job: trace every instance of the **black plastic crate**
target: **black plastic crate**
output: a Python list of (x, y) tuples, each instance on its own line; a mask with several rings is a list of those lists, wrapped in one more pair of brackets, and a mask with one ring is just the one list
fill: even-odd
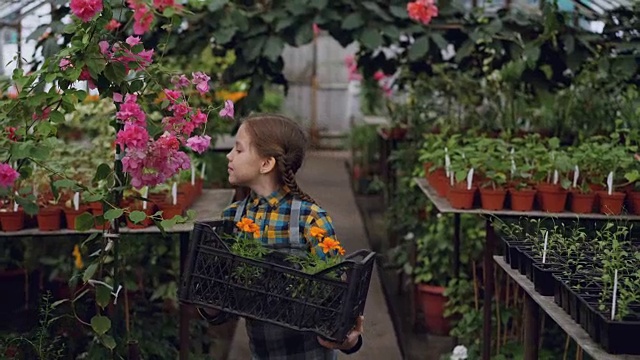
[(293, 267), (286, 260), (287, 254), (277, 251), (270, 252), (264, 259), (258, 260), (242, 257), (232, 253), (226, 243), (219, 237), (218, 233), (230, 233), (233, 229), (233, 223), (227, 221), (195, 222), (188, 256), (181, 282), (179, 300), (183, 303), (214, 309), (300, 331), (312, 332), (330, 340), (341, 342), (356, 323), (357, 317), (363, 314), (366, 299), (375, 260), (375, 253), (369, 250), (360, 250), (346, 256), (342, 262), (317, 274), (311, 275)]

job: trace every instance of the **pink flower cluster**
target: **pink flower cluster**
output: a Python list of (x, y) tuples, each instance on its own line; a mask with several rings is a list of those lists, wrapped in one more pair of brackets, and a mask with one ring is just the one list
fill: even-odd
[(8, 187), (12, 186), (19, 176), (19, 173), (8, 164), (4, 163), (0, 163), (0, 187)]
[(106, 41), (99, 41), (99, 47), (101, 52), (109, 62), (118, 62), (124, 64), (127, 74), (130, 69), (131, 64), (136, 64), (131, 70), (138, 71), (143, 70), (151, 64), (154, 51), (153, 49), (145, 50), (143, 49), (136, 53), (133, 52), (134, 47), (142, 43), (139, 37), (134, 36), (130, 36), (125, 40), (126, 46), (119, 42), (117, 42), (111, 45)]
[[(143, 110), (137, 102), (139, 98), (134, 94), (127, 94), (124, 98), (119, 94), (114, 94), (114, 102), (121, 103), (115, 117), (124, 124), (124, 128), (118, 132), (115, 143), (125, 148), (125, 155), (122, 161), (124, 171), (130, 174), (132, 187), (139, 187), (147, 185), (152, 186), (162, 183), (182, 169), (190, 169), (190, 160), (187, 154), (179, 150), (181, 144), (201, 154), (210, 147), (211, 137), (206, 135), (192, 135), (196, 129), (206, 124), (208, 116), (200, 110), (190, 107), (181, 90), (164, 89), (163, 93), (169, 103), (167, 110), (171, 114), (163, 118), (162, 122), (164, 134), (155, 140), (151, 137), (146, 129), (146, 116)], [(181, 89), (193, 85), (202, 93), (208, 91), (209, 76), (199, 72), (192, 74), (192, 81), (183, 75), (178, 76), (173, 79), (176, 88)], [(227, 116), (233, 116), (233, 103), (229, 100), (223, 110)]]
[(103, 0), (70, 0), (70, 6), (71, 12), (76, 16), (82, 20), (80, 21), (86, 22), (90, 21), (95, 15), (103, 10)]
[[(127, 0), (128, 7), (134, 12), (134, 24), (133, 29), (135, 35), (142, 35), (149, 30), (154, 20), (153, 9), (148, 6), (144, 0)], [(182, 9), (181, 5), (175, 3), (175, 0), (153, 0), (153, 8), (161, 13), (167, 8)]]
[(353, 55), (349, 55), (345, 57), (345, 64), (347, 68), (348, 72), (348, 80), (353, 80), (357, 81), (362, 79), (362, 75), (358, 72), (357, 63)]
[(416, 0), (407, 4), (407, 11), (410, 18), (414, 20), (418, 21), (426, 25), (430, 23), (433, 17), (438, 17), (438, 9), (435, 4), (435, 0)]

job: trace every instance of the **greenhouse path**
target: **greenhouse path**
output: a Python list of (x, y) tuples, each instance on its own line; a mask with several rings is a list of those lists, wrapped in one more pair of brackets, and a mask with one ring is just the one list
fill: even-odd
[[(298, 174), (298, 180), (300, 187), (317, 201), (332, 217), (338, 238), (349, 252), (359, 249), (366, 249), (370, 248), (362, 219), (359, 211), (350, 184), (350, 180), (345, 165), (345, 161), (349, 156), (347, 152), (324, 151), (309, 153), (303, 167)], [(340, 354), (339, 359), (375, 359), (398, 360), (402, 358), (378, 273), (374, 266), (374, 273), (372, 277), (365, 310), (364, 337), (364, 347), (355, 354), (348, 356)], [(240, 320), (235, 332), (228, 360), (247, 360), (251, 358), (248, 346), (248, 340), (245, 330), (244, 322)]]

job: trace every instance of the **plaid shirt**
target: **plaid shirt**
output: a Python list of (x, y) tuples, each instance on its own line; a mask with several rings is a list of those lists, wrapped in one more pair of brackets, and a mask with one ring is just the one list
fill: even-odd
[[(266, 197), (261, 197), (253, 193), (249, 196), (245, 209), (241, 209), (243, 216), (253, 220), (260, 228), (261, 240), (265, 246), (284, 251), (301, 250), (308, 246), (305, 239), (315, 239), (310, 234), (311, 226), (317, 226), (327, 231), (327, 236), (336, 238), (331, 218), (325, 211), (315, 204), (303, 201), (301, 206), (299, 220), (297, 225), (300, 232), (300, 244), (289, 244), (289, 229), (291, 208), (293, 196), (286, 186)], [(322, 346), (318, 343), (316, 334), (296, 331), (266, 323), (247, 319), (247, 333), (249, 337), (252, 360), (337, 360), (337, 352)], [(223, 211), (223, 219), (233, 221), (241, 203), (240, 201), (232, 204)], [(360, 338), (358, 344), (353, 350), (343, 352), (350, 353), (357, 351), (363, 342)]]

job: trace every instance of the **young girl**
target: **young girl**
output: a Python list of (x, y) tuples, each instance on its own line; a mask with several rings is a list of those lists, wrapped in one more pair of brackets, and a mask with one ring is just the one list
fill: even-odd
[[(227, 156), (229, 180), (231, 184), (251, 188), (251, 194), (244, 200), (231, 204), (223, 213), (223, 219), (238, 222), (243, 216), (253, 220), (260, 228), (261, 239), (265, 246), (280, 251), (294, 252), (307, 251), (308, 247), (305, 239), (313, 239), (310, 230), (312, 226), (320, 227), (331, 237), (336, 236), (331, 219), (325, 211), (318, 206), (312, 198), (300, 190), (294, 176), (301, 166), (305, 155), (306, 136), (302, 128), (290, 119), (275, 115), (256, 115), (244, 120), (237, 133), (234, 147)], [(313, 334), (296, 331), (257, 321), (247, 319), (246, 323), (253, 360), (337, 360), (337, 350), (350, 354), (358, 351), (362, 344), (362, 316), (355, 326), (343, 343), (333, 343), (320, 338)], [(228, 314), (213, 310), (198, 309), (201, 315), (212, 323), (219, 324), (232, 317)]]

